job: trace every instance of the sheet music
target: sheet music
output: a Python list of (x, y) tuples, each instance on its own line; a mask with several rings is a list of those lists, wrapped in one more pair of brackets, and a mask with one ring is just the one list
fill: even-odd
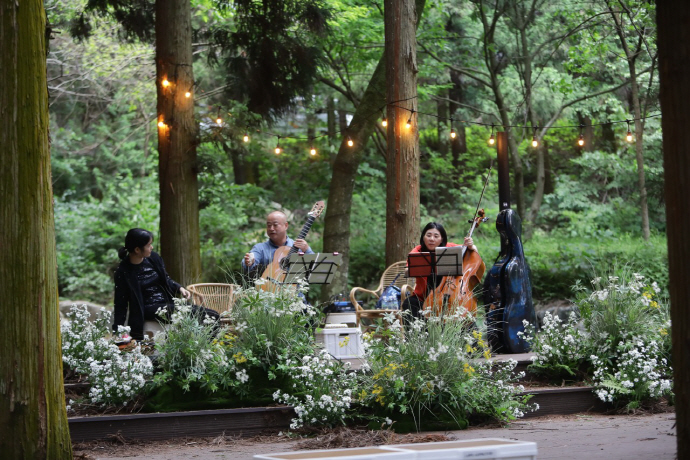
[(463, 266), (462, 262), (466, 247), (463, 245), (460, 246), (448, 247), (438, 247), (435, 249), (436, 263), (436, 274), (439, 276), (458, 276), (462, 275)]

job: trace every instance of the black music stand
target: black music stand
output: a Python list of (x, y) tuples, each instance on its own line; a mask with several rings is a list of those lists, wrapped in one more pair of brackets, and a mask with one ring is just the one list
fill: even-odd
[(283, 284), (297, 284), (299, 279), (304, 279), (310, 284), (327, 284), (331, 283), (337, 269), (342, 264), (342, 254), (335, 253), (297, 254), (292, 255), (288, 258), (286, 275)]
[(426, 277), (435, 273), (435, 254), (428, 252), (420, 252), (418, 253), (412, 253), (408, 254), (408, 261), (407, 265), (408, 269), (408, 277)]

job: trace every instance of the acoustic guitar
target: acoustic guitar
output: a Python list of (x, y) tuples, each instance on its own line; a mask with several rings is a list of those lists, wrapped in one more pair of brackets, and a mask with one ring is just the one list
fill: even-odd
[[(299, 249), (293, 246), (282, 246), (277, 249), (273, 257), (271, 264), (267, 266), (261, 277), (268, 282), (260, 284), (261, 289), (273, 292), (280, 288), (287, 272), (287, 261), (292, 254), (298, 253)], [(305, 223), (296, 239), (305, 239), (313, 223), (322, 213), (325, 208), (325, 201), (317, 201), (314, 205), (308, 215)]]

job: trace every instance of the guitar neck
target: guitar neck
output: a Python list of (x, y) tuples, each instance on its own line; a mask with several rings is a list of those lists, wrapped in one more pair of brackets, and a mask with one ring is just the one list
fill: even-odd
[[(309, 215), (302, 229), (296, 239), (305, 239), (312, 225), (316, 218), (315, 216), (311, 215)], [(292, 246), (288, 254), (290, 255), (298, 252), (298, 248)]]

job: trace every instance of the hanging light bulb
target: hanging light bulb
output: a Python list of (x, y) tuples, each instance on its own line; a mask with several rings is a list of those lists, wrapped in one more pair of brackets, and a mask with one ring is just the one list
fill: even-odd
[(629, 120), (626, 120), (628, 131), (627, 129), (626, 141), (629, 142), (633, 142), (633, 136), (631, 131), (630, 128)]
[(163, 79), (161, 83), (162, 85), (162, 86), (166, 88), (170, 86), (170, 82), (169, 82), (166, 77), (165, 79)]
[(350, 136), (348, 136), (347, 139), (347, 144), (349, 147), (353, 147), (354, 143)]
[(455, 132), (454, 128), (451, 128), (450, 135), (451, 139), (455, 139), (457, 135), (456, 130)]
[(387, 123), (387, 118), (385, 117), (384, 116), (381, 123), (383, 127), (387, 127), (388, 121)]
[(490, 137), (488, 141), (489, 145), (493, 146), (495, 143), (494, 128), (494, 124), (492, 124), (492, 128)]
[(582, 147), (585, 145), (585, 141), (583, 133), (584, 124), (580, 124), (580, 132), (579, 137), (577, 142), (580, 147)]
[(411, 128), (412, 124), (412, 118), (415, 112), (416, 111), (412, 110), (410, 116), (407, 121), (406, 124), (406, 128), (409, 129)]
[(282, 150), (279, 143), (280, 139), (280, 136), (278, 136), (277, 144), (275, 150), (275, 154), (278, 155), (280, 154)]
[(188, 90), (185, 94), (185, 96), (186, 98), (190, 98), (192, 93), (189, 91)]
[(216, 123), (219, 125), (221, 125), (223, 120), (219, 117), (216, 119)]
[(250, 139), (248, 133), (245, 133), (243, 137), (243, 141), (246, 143), (248, 143)]
[(163, 120), (162, 120), (158, 122), (158, 127), (161, 128), (165, 128), (166, 126), (166, 125)]
[(317, 151), (314, 146), (314, 139), (312, 138), (310, 138), (310, 154), (311, 156), (315, 156), (317, 153)]

